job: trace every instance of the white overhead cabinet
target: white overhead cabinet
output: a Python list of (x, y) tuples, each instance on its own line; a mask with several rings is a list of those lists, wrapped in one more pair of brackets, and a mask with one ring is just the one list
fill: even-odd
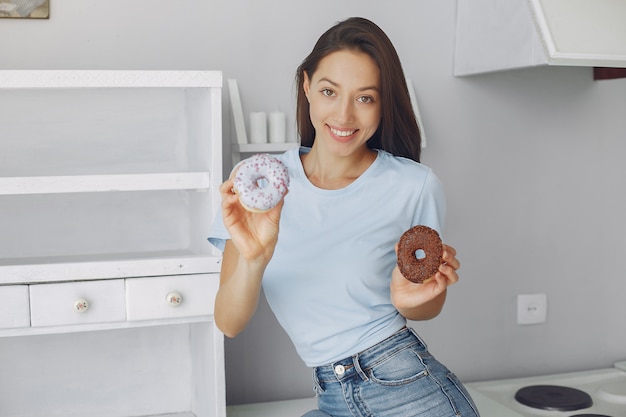
[(543, 65), (556, 65), (602, 67), (626, 67), (626, 0), (458, 0), (454, 74), (458, 76)]
[(222, 74), (215, 71), (0, 71), (0, 294), (0, 415), (16, 417), (88, 416), (125, 417), (134, 416), (225, 417), (223, 337), (213, 323), (213, 303), (219, 280), (219, 255), (206, 240), (218, 203), (222, 169), (221, 96)]

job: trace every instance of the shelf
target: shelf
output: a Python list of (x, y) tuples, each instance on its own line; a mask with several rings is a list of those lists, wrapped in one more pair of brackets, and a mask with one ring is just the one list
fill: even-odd
[(299, 143), (289, 142), (287, 143), (275, 143), (253, 144), (236, 144), (232, 145), (234, 151), (240, 153), (255, 153), (264, 152), (268, 153), (277, 152), (283, 152), (295, 147), (299, 146)]
[(195, 254), (190, 251), (173, 251), (167, 252), (112, 254), (108, 254), (85, 256), (6, 259), (0, 259), (0, 284), (30, 283), (121, 278), (204, 273), (220, 273), (220, 257), (204, 254)]
[(5, 328), (0, 329), (0, 344), (3, 338), (30, 336), (38, 336), (68, 334), (98, 331), (113, 331), (131, 329), (143, 329), (152, 327), (186, 325), (208, 324), (213, 326), (213, 316), (195, 316), (191, 317), (160, 319), (139, 321), (130, 321), (101, 323), (64, 325), (60, 326), (32, 327), (27, 327)]
[(150, 71), (138, 70), (134, 71), (102, 70), (1, 70), (0, 75), (0, 88), (22, 88), (26, 89), (73, 88), (160, 88), (221, 87), (222, 83), (222, 73), (218, 71)]
[(251, 144), (232, 144), (232, 163), (234, 167), (242, 158), (240, 154), (267, 153), (281, 153), (293, 148), (300, 146), (299, 143), (293, 142), (288, 142), (284, 143), (273, 143)]
[(92, 175), (58, 176), (0, 177), (0, 195), (73, 193), (92, 192), (133, 191), (164, 190), (207, 190), (210, 186), (209, 172), (190, 172), (188, 173), (164, 173), (142, 174)]

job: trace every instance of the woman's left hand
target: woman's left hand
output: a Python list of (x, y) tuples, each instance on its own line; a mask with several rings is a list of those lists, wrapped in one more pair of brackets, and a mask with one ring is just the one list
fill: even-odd
[(443, 307), (447, 287), (457, 282), (459, 278), (457, 272), (460, 266), (460, 262), (456, 257), (456, 250), (451, 246), (443, 244), (443, 262), (436, 273), (431, 278), (420, 284), (414, 283), (404, 278), (397, 266), (393, 269), (391, 284), (391, 300), (393, 304), (404, 317), (411, 320), (426, 320), (437, 316)]

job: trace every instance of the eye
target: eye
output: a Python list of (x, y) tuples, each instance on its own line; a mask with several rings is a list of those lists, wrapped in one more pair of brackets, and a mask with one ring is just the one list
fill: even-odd
[(325, 88), (321, 90), (322, 95), (329, 97), (333, 96), (334, 94), (333, 90), (326, 88)]
[(370, 96), (361, 96), (357, 98), (357, 102), (358, 101), (365, 104), (369, 104), (374, 102), (374, 98)]

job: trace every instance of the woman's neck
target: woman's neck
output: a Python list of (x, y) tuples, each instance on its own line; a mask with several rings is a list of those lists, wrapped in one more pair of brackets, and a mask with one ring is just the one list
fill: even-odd
[(309, 153), (301, 155), (301, 159), (305, 174), (311, 183), (319, 188), (331, 190), (344, 188), (353, 182), (369, 168), (376, 158), (377, 152), (364, 147), (362, 151), (344, 157), (322, 152), (314, 143)]

